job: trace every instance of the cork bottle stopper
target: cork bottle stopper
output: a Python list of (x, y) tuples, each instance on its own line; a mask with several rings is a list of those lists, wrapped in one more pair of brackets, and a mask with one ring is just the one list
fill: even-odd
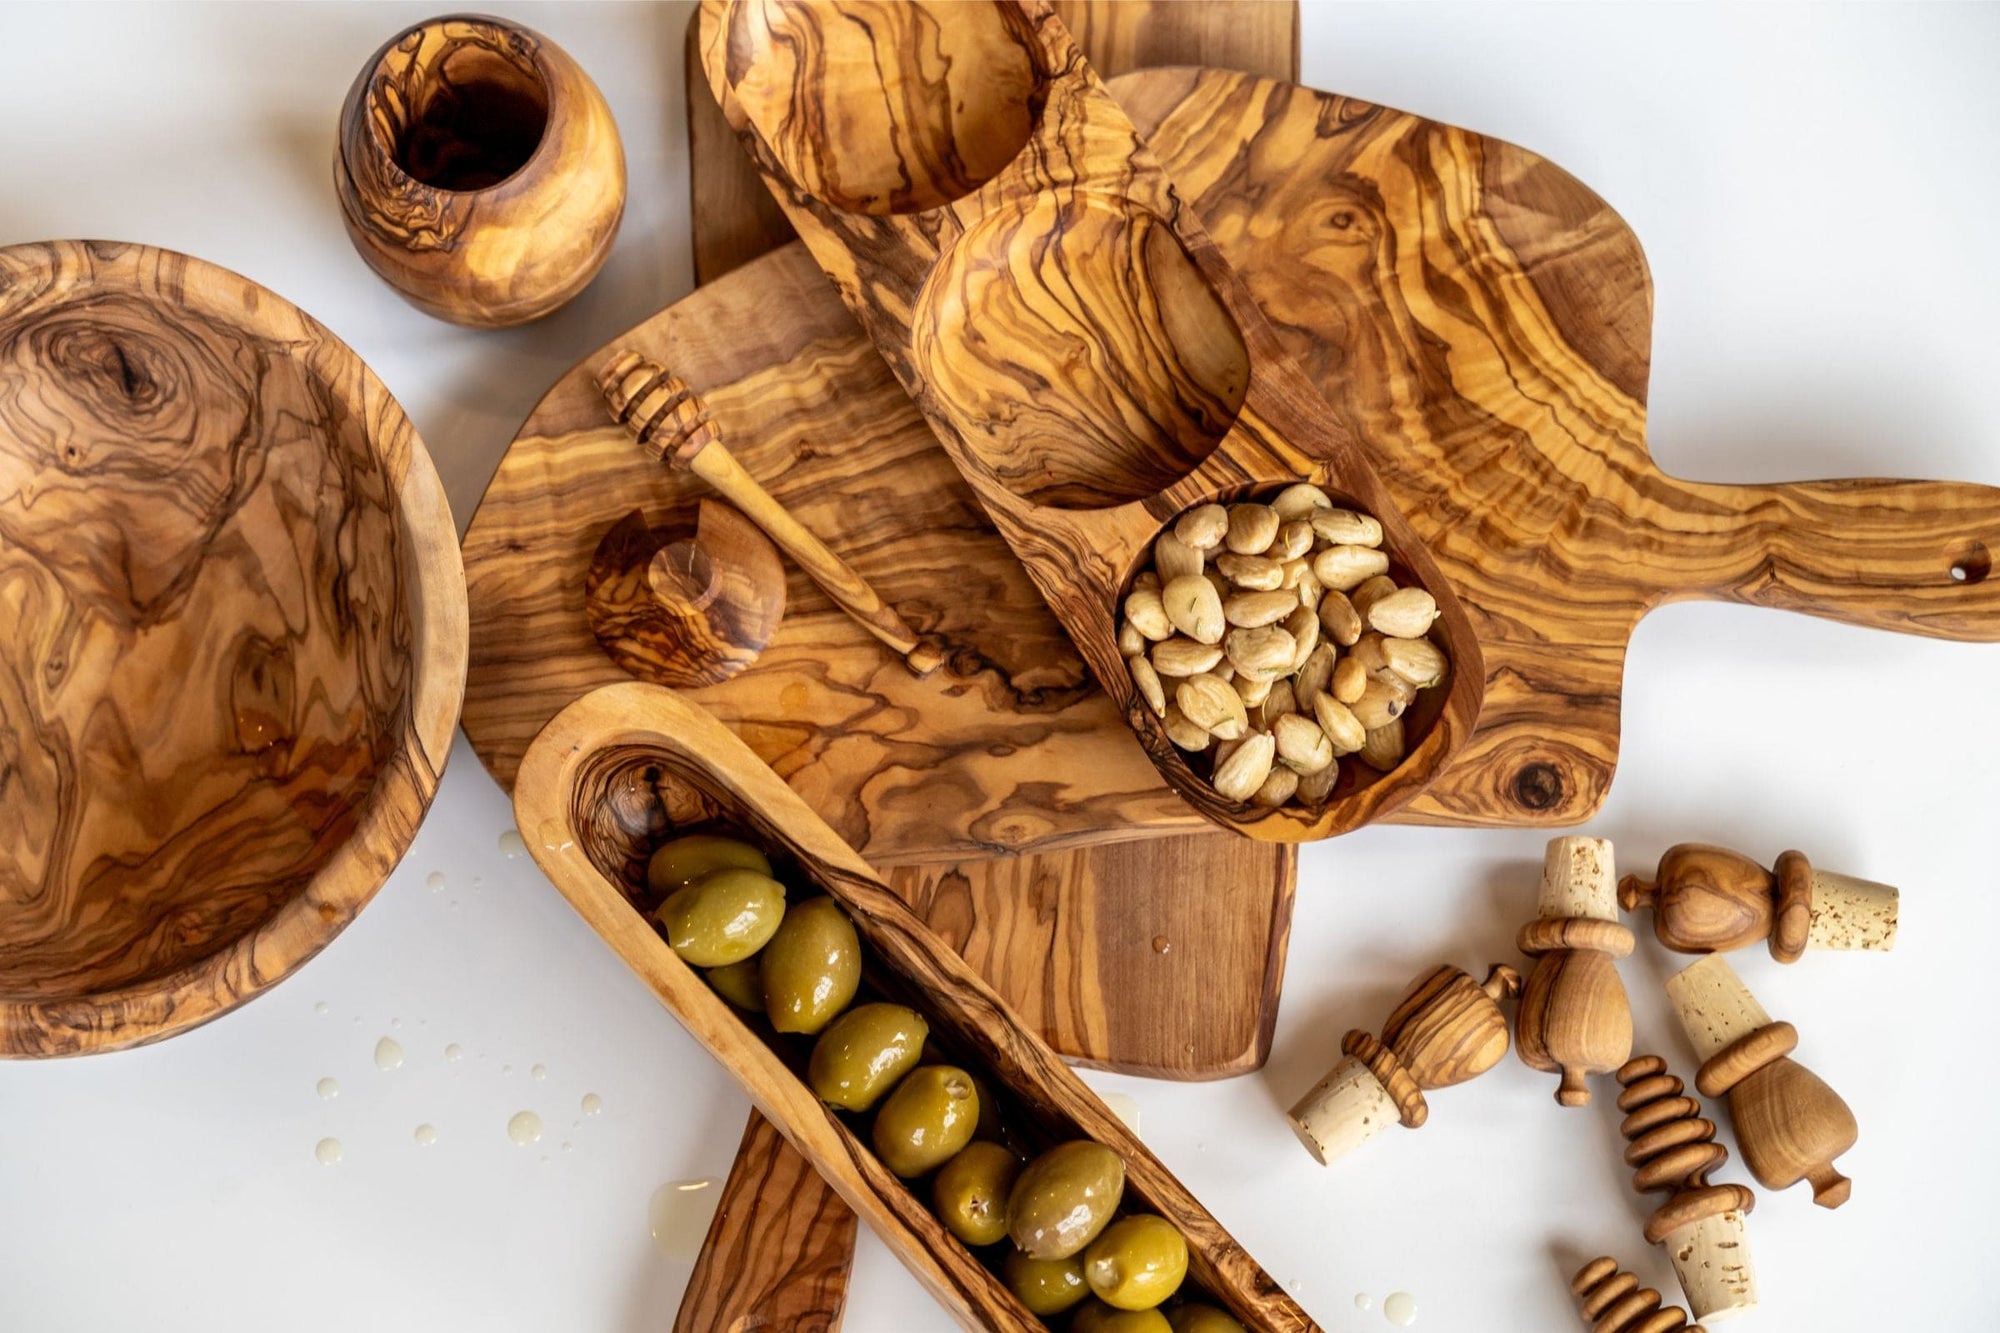
[(1693, 1316), (1705, 1324), (1719, 1323), (1756, 1309), (1759, 1303), (1743, 1211), (1733, 1210), (1704, 1217), (1673, 1233), (1665, 1244)]
[(1708, 955), (1666, 981), (1667, 994), (1699, 1062), (1706, 1062), (1733, 1042), (1771, 1023), (1769, 1016), (1737, 976), (1723, 955)]
[(1894, 946), (1898, 925), (1900, 893), (1894, 887), (1814, 868), (1811, 874), (1811, 922), (1807, 939), (1809, 948), (1887, 952)]
[(1301, 1142), (1321, 1165), (1328, 1165), (1360, 1146), (1383, 1128), (1400, 1121), (1398, 1110), (1387, 1088), (1359, 1056), (1347, 1055), (1291, 1109), (1287, 1116)]
[(1542, 918), (1589, 918), (1615, 922), (1619, 920), (1613, 844), (1605, 839), (1569, 836), (1551, 839), (1547, 846), (1537, 909)]

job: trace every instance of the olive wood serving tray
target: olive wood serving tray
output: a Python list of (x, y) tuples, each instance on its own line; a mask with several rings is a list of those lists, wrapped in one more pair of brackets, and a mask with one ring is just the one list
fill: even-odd
[[(803, 240), (919, 407), (1168, 783), (1203, 816), (1257, 838), (1300, 842), (1352, 829), (1409, 801), (1465, 741), (1478, 712), (1485, 672), (1471, 624), (1455, 595), (1369, 465), (1366, 450), (1302, 374), (1053, 10), (1039, 0), (989, 4), (704, 0), (700, 44), (711, 90)], [(1389, 774), (1350, 764), (1324, 806), (1269, 809), (1221, 796), (1195, 771), (1133, 685), (1115, 640), (1120, 604), (1160, 531), (1193, 505), (1271, 491), (1305, 478), (1379, 519), (1397, 582), (1428, 588), (1440, 613), (1431, 635), (1452, 662), (1451, 676), (1406, 718), (1411, 750)]]
[(846, 908), (865, 946), (872, 987), (925, 1013), (937, 1047), (987, 1080), (1008, 1103), (1009, 1122), (1043, 1147), (1072, 1138), (1091, 1138), (1119, 1152), (1127, 1167), (1126, 1199), (1173, 1222), (1189, 1240), (1189, 1277), (1251, 1328), (1287, 1332), (1317, 1327), (1164, 1167), (946, 943), (929, 930), (786, 784), (720, 722), (666, 688), (633, 682), (596, 690), (562, 710), (543, 730), (524, 757), (514, 794), (516, 820), (537, 863), (578, 911), (674, 1015), (742, 1084), (761, 1111), (965, 1328), (1030, 1331), (1046, 1327), (946, 1231), (909, 1186), (891, 1176), (845, 1121), (817, 1099), (796, 1072), (797, 1054), (767, 1043), (667, 946), (644, 916), (646, 857), (675, 828), (722, 825), (766, 847)]

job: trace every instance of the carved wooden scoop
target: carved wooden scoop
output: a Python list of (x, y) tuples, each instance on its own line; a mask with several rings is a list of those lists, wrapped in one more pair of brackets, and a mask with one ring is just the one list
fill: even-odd
[[(1420, 791), (1467, 738), (1478, 711), (1485, 671), (1469, 617), (1367, 463), (1364, 447), (1305, 378), (1053, 12), (1038, 0), (996, 5), (708, 0), (702, 11), (702, 60), (714, 92), (781, 205), (902, 381), (1169, 783), (1203, 815), (1257, 837), (1301, 841), (1347, 830), (1398, 807)], [(1356, 764), (1322, 810), (1266, 809), (1222, 798), (1188, 764), (1132, 683), (1115, 640), (1116, 611), (1161, 530), (1195, 504), (1263, 495), (1306, 479), (1382, 521), (1395, 579), (1429, 589), (1442, 612), (1435, 635), (1452, 662), (1442, 699), (1405, 720), (1412, 744), (1404, 763), (1380, 778)]]

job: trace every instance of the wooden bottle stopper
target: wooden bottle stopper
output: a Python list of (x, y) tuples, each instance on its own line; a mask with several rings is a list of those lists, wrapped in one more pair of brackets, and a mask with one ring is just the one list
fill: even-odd
[(1571, 1291), (1579, 1299), (1580, 1312), (1596, 1333), (1704, 1333), (1701, 1324), (1688, 1324), (1686, 1313), (1678, 1307), (1664, 1306), (1659, 1291), (1642, 1287), (1634, 1273), (1621, 1270), (1615, 1260), (1607, 1256), (1596, 1258), (1579, 1270), (1571, 1282)]
[(1584, 1077), (1617, 1069), (1630, 1057), (1633, 1034), (1629, 1002), (1613, 961), (1633, 951), (1634, 935), (1618, 921), (1612, 844), (1605, 840), (1571, 836), (1552, 839), (1547, 847), (1536, 919), (1520, 929), (1517, 947), (1536, 960), (1523, 989), (1517, 1020), (1518, 1054), (1533, 1069), (1561, 1074), (1556, 1100), (1564, 1106), (1585, 1106), (1591, 1098)]
[(1715, 1322), (1752, 1310), (1758, 1305), (1754, 1270), (1747, 1241), (1745, 1218), (1754, 1206), (1755, 1194), (1742, 1185), (1711, 1185), (1707, 1176), (1727, 1162), (1728, 1149), (1714, 1141), (1715, 1125), (1701, 1115), (1702, 1105), (1658, 1056), (1641, 1056), (1626, 1063), (1615, 1074), (1622, 1088), (1617, 1105), (1625, 1115), (1619, 1129), (1628, 1142), (1624, 1161), (1635, 1168), (1634, 1187), (1642, 1193), (1663, 1192), (1670, 1196), (1645, 1224), (1647, 1242), (1666, 1247), (1695, 1318)]
[(1696, 1086), (1704, 1096), (1715, 1098), (1727, 1093), (1731, 1117), (1746, 1165), (1765, 1188), (1784, 1189), (1804, 1178), (1812, 1183), (1815, 1202), (1829, 1208), (1839, 1207), (1850, 1196), (1851, 1182), (1833, 1167), (1832, 1161), (1854, 1145), (1859, 1129), (1847, 1104), (1813, 1073), (1788, 1057), (1797, 1044), (1796, 1030), (1788, 1022), (1773, 1022), (1721, 955), (1710, 955), (1668, 980), (1665, 987), (1681, 1024), (1702, 1063)]
[(1652, 908), (1656, 935), (1668, 948), (1685, 953), (1728, 952), (1767, 939), (1772, 957), (1783, 963), (1795, 962), (1808, 949), (1889, 951), (1897, 933), (1900, 894), (1896, 888), (1812, 867), (1803, 852), (1786, 851), (1768, 871), (1750, 858), (1720, 847), (1683, 843), (1667, 850), (1652, 881), (1629, 875), (1619, 885), (1619, 902), (1626, 911)]
[(1303, 1145), (1324, 1166), (1364, 1143), (1393, 1119), (1410, 1128), (1420, 1127), (1429, 1117), (1424, 1091), (1456, 1085), (1486, 1072), (1505, 1055), (1509, 1042), (1507, 1020), (1498, 1003), (1520, 992), (1520, 974), (1505, 965), (1492, 965), (1483, 984), (1456, 967), (1442, 964), (1413, 981), (1384, 1023), (1380, 1039), (1358, 1029), (1349, 1031), (1342, 1042), (1343, 1058), (1288, 1114)]

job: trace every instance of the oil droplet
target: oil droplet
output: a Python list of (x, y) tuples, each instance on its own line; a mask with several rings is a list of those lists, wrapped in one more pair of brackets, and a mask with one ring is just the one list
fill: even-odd
[(336, 1098), (339, 1093), (339, 1088), (336, 1080), (330, 1076), (319, 1079), (316, 1085), (317, 1094), (323, 1099), (330, 1100)]
[(526, 843), (518, 830), (510, 828), (499, 835), (498, 848), (502, 855), (509, 859), (516, 859), (526, 854)]
[(454, 1062), (460, 1061), (463, 1057), (463, 1048), (457, 1043), (452, 1043), (445, 1046), (444, 1054), (447, 1061)]
[(512, 1069), (511, 1064), (505, 1064), (501, 1066), (499, 1073), (504, 1076), (511, 1075)]
[(580, 1106), (584, 1114), (588, 1116), (595, 1116), (601, 1113), (603, 1106), (603, 1100), (599, 1095), (593, 1092), (585, 1095), (581, 1100)]
[(404, 1061), (404, 1052), (399, 1042), (392, 1038), (385, 1036), (378, 1041), (374, 1051), (374, 1060), (378, 1069), (386, 1072), (400, 1067)]
[(541, 1118), (534, 1111), (521, 1111), (512, 1116), (508, 1123), (508, 1133), (511, 1140), (517, 1145), (526, 1146), (540, 1140), (543, 1128)]
[(566, 828), (560, 821), (550, 820), (542, 823), (537, 830), (538, 841), (547, 851), (560, 852), (568, 850), (574, 846)]
[(1366, 1311), (1371, 1310), (1374, 1305), (1373, 1297), (1369, 1293), (1364, 1292), (1354, 1295), (1354, 1305), (1357, 1310)]
[(649, 1202), (649, 1228), (655, 1247), (662, 1255), (677, 1261), (690, 1261), (698, 1254), (718, 1202), (714, 1180), (705, 1178), (669, 1182), (656, 1189)]
[(330, 1006), (327, 1002), (322, 1000), (316, 1003), (315, 1007), (315, 1013), (321, 1015), (327, 1015), (330, 1011)]
[(573, 1144), (569, 1141), (563, 1141), (560, 1145), (560, 1150), (564, 1152), (572, 1151)]
[(435, 1144), (438, 1136), (435, 1127), (428, 1123), (418, 1125), (414, 1132), (414, 1139), (417, 1144), (423, 1146), (429, 1146)]
[(426, 883), (428, 888), (433, 892), (440, 892), (446, 887), (447, 881), (445, 875), (441, 872), (432, 872), (427, 876)]
[(392, 1029), (400, 1029), (402, 1025), (400, 1018), (391, 1018), (390, 1025)]
[(331, 1166), (340, 1162), (342, 1158), (342, 1146), (339, 1140), (334, 1138), (325, 1138), (316, 1143), (315, 1156), (320, 1165)]
[(1141, 1110), (1139, 1103), (1133, 1098), (1125, 1094), (1116, 1092), (1109, 1092), (1099, 1095), (1105, 1106), (1135, 1135), (1140, 1134)]
[(1155, 935), (1151, 942), (1153, 950), (1158, 954), (1165, 955), (1171, 952), (1172, 945), (1170, 940), (1162, 935)]
[(542, 1081), (546, 1080), (548, 1073), (546, 1065), (536, 1064), (531, 1068), (531, 1077), (538, 1081)]
[(1409, 1293), (1400, 1291), (1391, 1294), (1384, 1299), (1382, 1308), (1384, 1316), (1390, 1323), (1405, 1327), (1412, 1325), (1416, 1322), (1418, 1310), (1415, 1298)]

